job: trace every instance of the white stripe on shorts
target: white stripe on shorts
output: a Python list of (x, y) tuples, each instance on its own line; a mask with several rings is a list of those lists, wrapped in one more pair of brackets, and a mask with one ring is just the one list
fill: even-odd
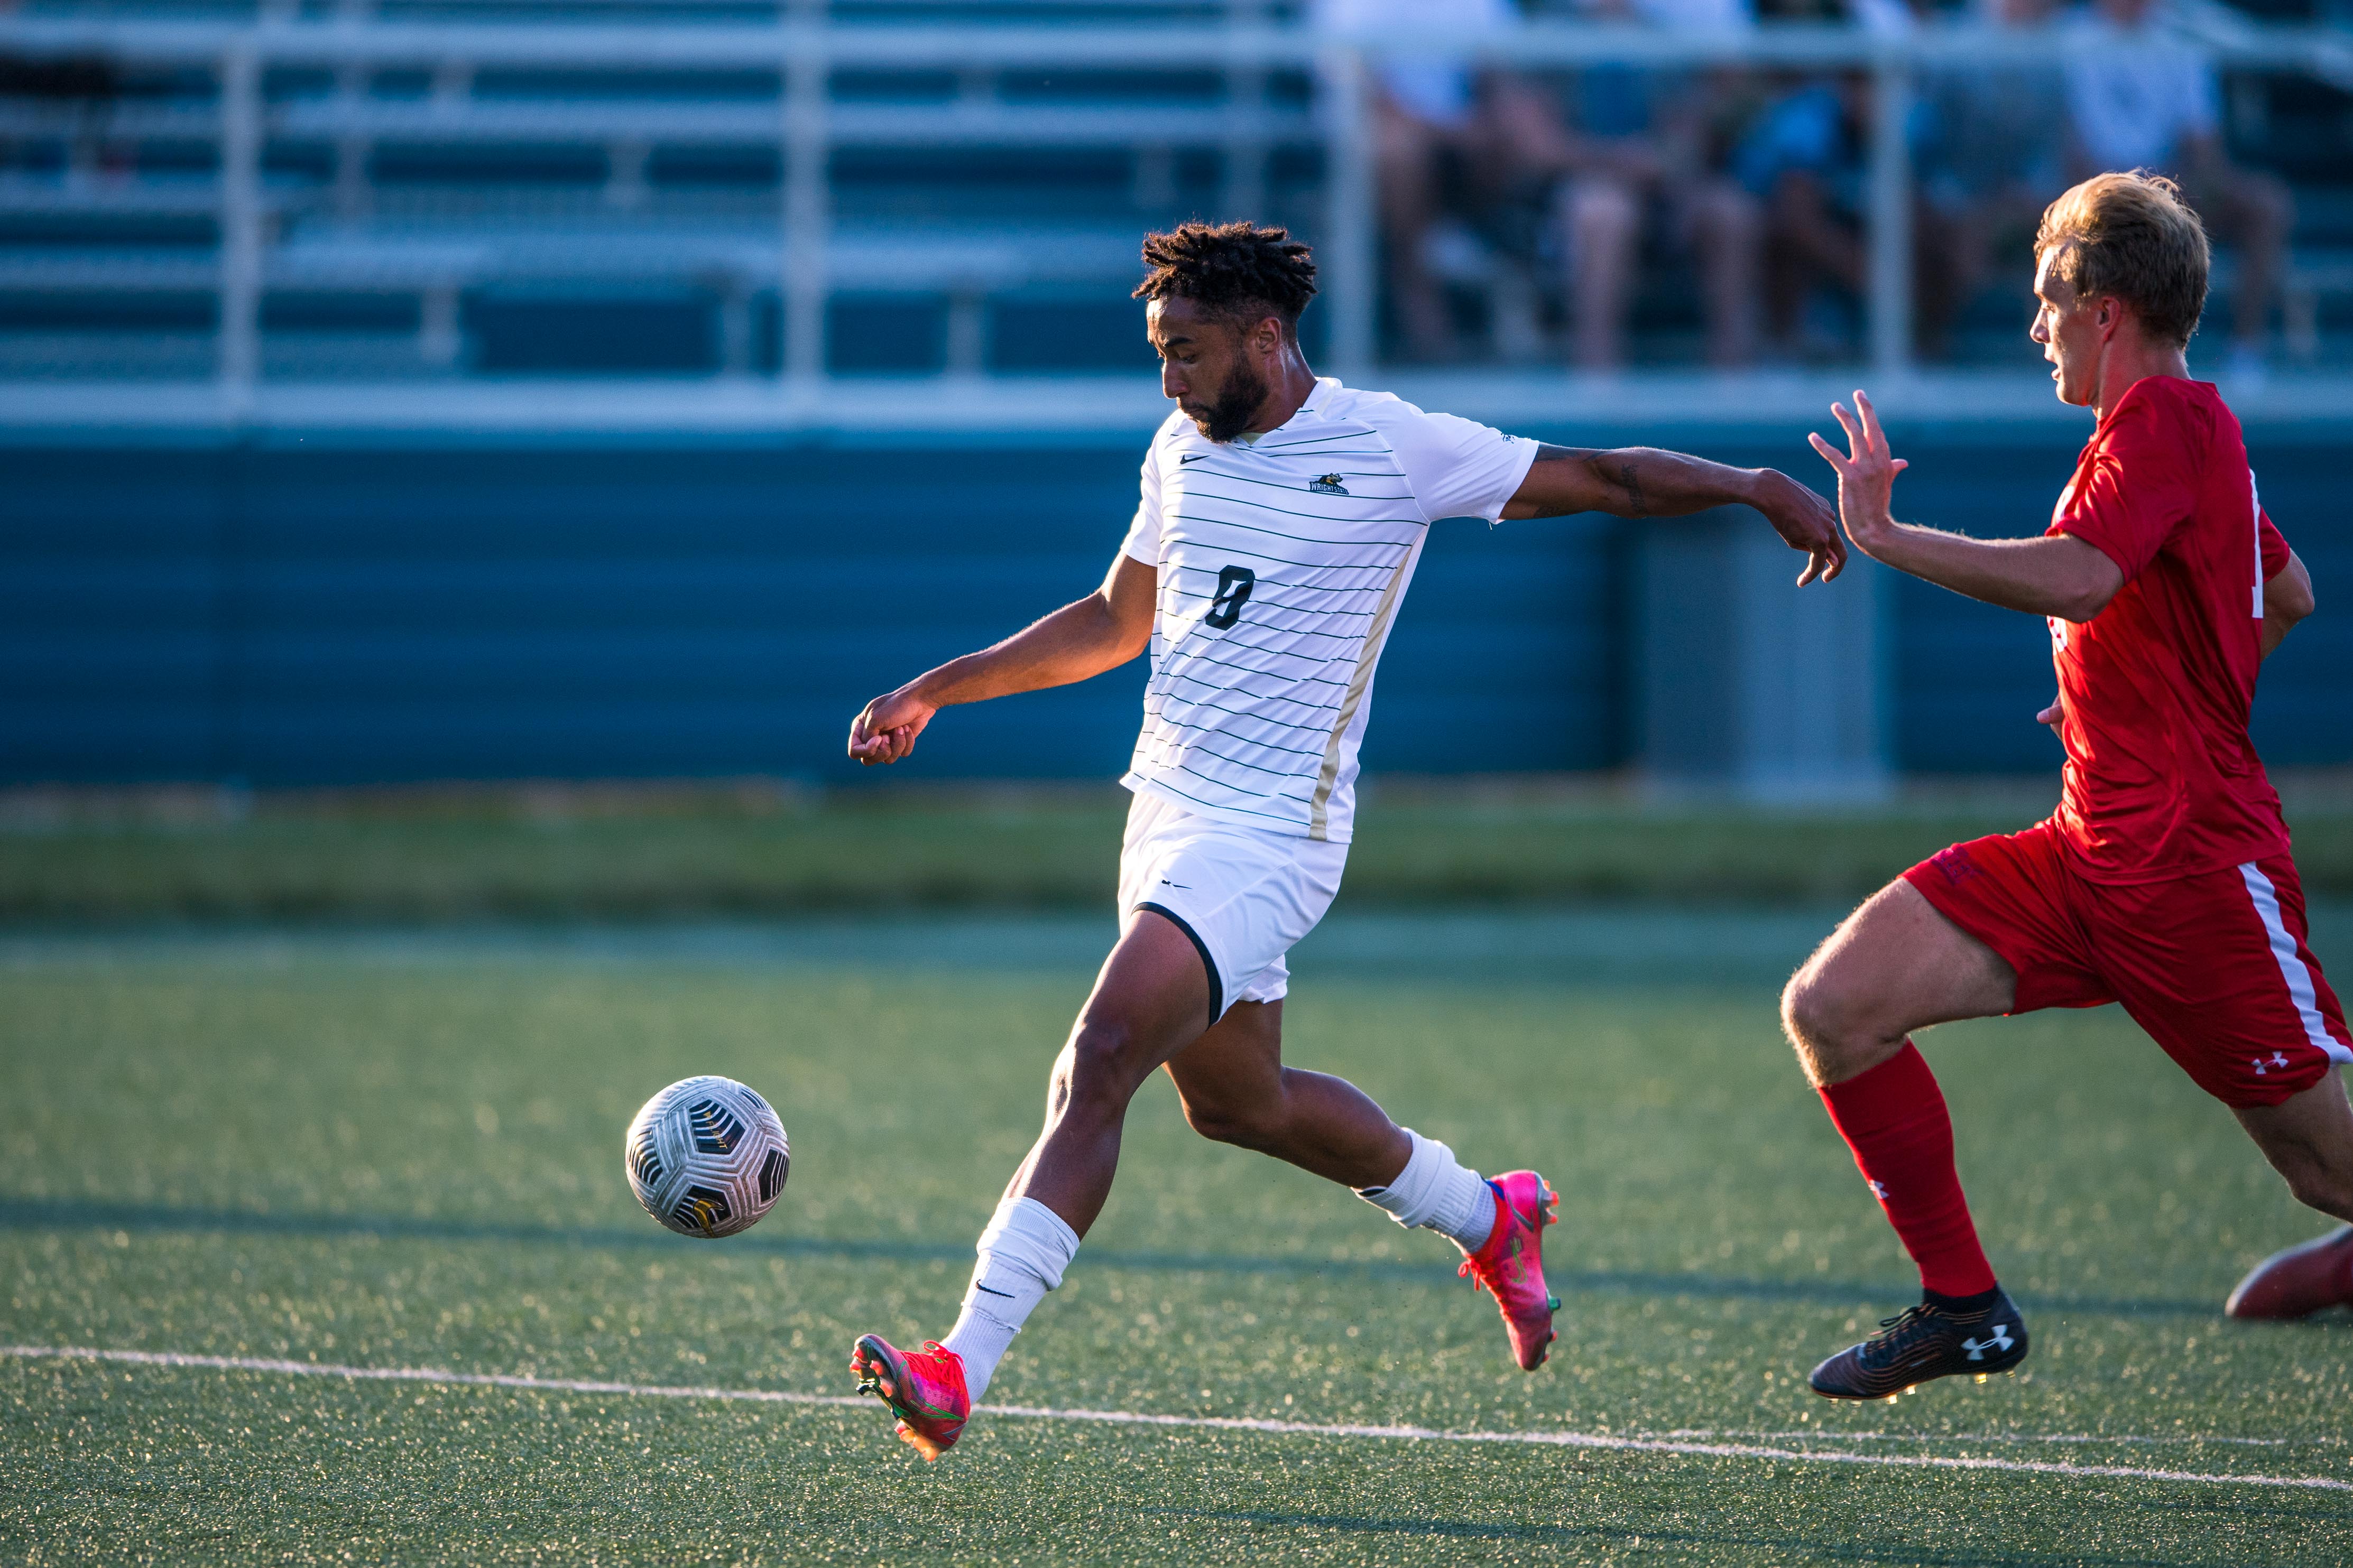
[(2295, 938), (2284, 929), (2274, 884), (2252, 861), (2238, 868), (2267, 931), (2270, 946), (2291, 997), (2297, 1009), (2309, 1043), (2338, 1063), (2353, 1063), (2353, 1050), (2331, 1037), (2317, 1005), (2316, 994), (2310, 971), (2299, 956)]

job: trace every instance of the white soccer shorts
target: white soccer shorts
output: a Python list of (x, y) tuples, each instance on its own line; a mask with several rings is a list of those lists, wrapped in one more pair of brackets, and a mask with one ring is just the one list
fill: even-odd
[(1177, 923), (1200, 952), (1209, 973), (1213, 1020), (1236, 1002), (1271, 1002), (1287, 994), (1286, 952), (1316, 926), (1339, 889), (1348, 846), (1247, 826), (1198, 814), (1145, 789), (1134, 795), (1123, 846), (1119, 886), (1121, 921), (1138, 909), (1152, 910)]

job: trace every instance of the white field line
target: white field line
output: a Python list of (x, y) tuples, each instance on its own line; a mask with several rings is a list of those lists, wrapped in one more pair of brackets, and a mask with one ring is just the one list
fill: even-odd
[(870, 1395), (825, 1395), (790, 1392), (543, 1378), (516, 1374), (471, 1373), (428, 1368), (364, 1367), (277, 1359), (79, 1347), (0, 1346), (0, 1357), (91, 1360), (162, 1366), (258, 1372), (302, 1376), (333, 1376), (359, 1380), (407, 1382), (637, 1396), (845, 1406), (871, 1405)]
[(1683, 1428), (1658, 1435), (1669, 1438), (1745, 1438), (1748, 1439), (1855, 1442), (2024, 1444), (2068, 1446), (2232, 1446), (2258, 1447), (2343, 1447), (2344, 1439), (2333, 1437), (2278, 1438), (2213, 1436), (1989, 1433), (1900, 1433), (1877, 1430), (1839, 1430), (1827, 1426), (1782, 1430)]
[[(1452, 1432), (1417, 1426), (1328, 1424), (1073, 1408), (1000, 1405), (979, 1408), (998, 1416), (1064, 1422), (1425, 1442), (1506, 1444), (1688, 1456), (2151, 1480), (2183, 1483), (2353, 1491), (2353, 1481), (2319, 1477), (2214, 1473), (2003, 1458), (1847, 1452), (1566, 1431)], [(364, 1380), (510, 1388), (533, 1391), (829, 1406), (868, 1405), (864, 1395), (825, 1395), (795, 1392), (651, 1384), (457, 1372), (438, 1369), (367, 1367), (276, 1359), (80, 1347), (0, 1346), (0, 1357), (78, 1360)]]

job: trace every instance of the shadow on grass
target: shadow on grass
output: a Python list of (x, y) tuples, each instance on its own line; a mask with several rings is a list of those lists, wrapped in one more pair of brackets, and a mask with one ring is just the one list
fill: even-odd
[(1386, 1518), (1250, 1510), (1165, 1509), (1143, 1510), (1155, 1516), (1292, 1529), (1480, 1541), (1567, 1543), (1609, 1542), (1627, 1547), (1645, 1545), (1711, 1548), (1725, 1551), (1767, 1549), (1791, 1553), (1805, 1561), (1905, 1562), (1927, 1568), (1998, 1568), (2001, 1565), (2100, 1563), (2107, 1568), (2164, 1568), (2179, 1559), (2086, 1554), (2078, 1545), (2050, 1552), (2006, 1548), (1991, 1553), (1968, 1550), (1936, 1550), (1907, 1541), (1900, 1546), (1729, 1531), (1714, 1532), (1668, 1529), (1559, 1525), (1521, 1525), (1436, 1519)]
[[(288, 1213), (84, 1200), (0, 1198), (0, 1230), (200, 1232), (322, 1238), (343, 1237), (545, 1245), (610, 1249), (674, 1249), (704, 1245), (651, 1226), (626, 1228), (549, 1226), (390, 1215)], [(1817, 1279), (1789, 1280), (1694, 1273), (1551, 1269), (1547, 1277), (1556, 1291), (1810, 1302), (1843, 1308), (1893, 1300), (1905, 1292), (1901, 1284)], [(1085, 1255), (1091, 1267), (1233, 1275), (1327, 1276), (1451, 1286), (1454, 1276), (1431, 1263), (1219, 1254), (1181, 1254), (1092, 1248)], [(970, 1245), (746, 1235), (727, 1239), (730, 1255), (917, 1262), (963, 1262), (973, 1256)], [(2052, 1312), (2119, 1317), (2219, 1318), (2218, 1302), (2019, 1294), (2026, 1303)]]

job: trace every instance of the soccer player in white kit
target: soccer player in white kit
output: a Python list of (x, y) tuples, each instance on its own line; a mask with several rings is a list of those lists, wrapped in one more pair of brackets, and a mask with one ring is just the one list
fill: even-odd
[(1444, 518), (1524, 519), (1598, 510), (1628, 517), (1683, 514), (1733, 502), (1755, 507), (1808, 562), (1799, 584), (1837, 575), (1845, 553), (1831, 504), (1778, 471), (1736, 469), (1650, 447), (1593, 452), (1549, 447), (1312, 374), (1295, 329), (1315, 287), (1310, 251), (1279, 228), (1190, 223), (1145, 241), (1146, 321), (1176, 409), (1155, 435), (1143, 464), (1141, 504), (1103, 586), (992, 647), (952, 661), (871, 702), (851, 726), (849, 754), (869, 765), (902, 760), (940, 708), (1082, 680), (1151, 649), (1143, 729), (1124, 784), (1134, 793), (1118, 881), (1122, 931), (1050, 1071), (1047, 1121), (986, 1229), (960, 1316), (944, 1341), (902, 1352), (873, 1333), (858, 1339), (850, 1368), (896, 1415), (898, 1434), (930, 1460), (952, 1445), (1027, 1315), (1060, 1279), (1109, 1194), (1127, 1103), (1152, 1071), (1166, 1068), (1190, 1125), (1206, 1137), (1261, 1151), (1351, 1188), (1406, 1226), (1438, 1229), (1463, 1251), (1460, 1270), (1496, 1297), (1519, 1365), (1535, 1371), (1554, 1335), (1540, 1247), (1556, 1200), (1533, 1170), (1484, 1179), (1340, 1079), (1282, 1066), (1280, 1027), (1286, 952), (1314, 927), (1337, 892), (1352, 830), (1354, 787), (1375, 667), (1432, 522)]

